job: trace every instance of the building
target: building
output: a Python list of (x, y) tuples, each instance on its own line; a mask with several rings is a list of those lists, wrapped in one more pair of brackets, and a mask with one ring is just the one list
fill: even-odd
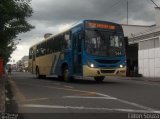
[(25, 72), (26, 71), (28, 70), (28, 65), (29, 57), (28, 56), (24, 56), (24, 58), (23, 56), (21, 60), (22, 68)]
[[(127, 36), (129, 40), (129, 45), (128, 54), (129, 62), (131, 62), (131, 65), (137, 65), (138, 68), (138, 73), (145, 77), (154, 77), (152, 78), (160, 77), (160, 8), (155, 8), (155, 18), (156, 24), (151, 26), (137, 26), (127, 25), (123, 25), (124, 33), (125, 31), (125, 36)], [(137, 60), (137, 64), (136, 63)]]

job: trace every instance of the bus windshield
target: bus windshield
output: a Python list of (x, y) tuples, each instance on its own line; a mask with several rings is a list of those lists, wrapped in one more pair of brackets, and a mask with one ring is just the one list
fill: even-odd
[(124, 55), (124, 48), (123, 37), (122, 35), (118, 35), (114, 32), (105, 31), (97, 30), (86, 30), (85, 33), (85, 49), (88, 54), (99, 56), (119, 56)]

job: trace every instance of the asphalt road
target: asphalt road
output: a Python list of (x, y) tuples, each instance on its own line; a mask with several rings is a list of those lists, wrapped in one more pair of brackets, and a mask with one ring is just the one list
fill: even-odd
[(160, 82), (150, 82), (139, 80), (141, 81), (135, 80), (130, 80), (115, 78), (106, 78), (103, 83), (98, 83), (91, 79), (77, 79), (70, 83), (65, 82), (56, 78), (36, 79), (35, 76), (28, 73), (13, 72), (11, 76), (8, 79), (8, 92), (10, 92), (8, 97), (10, 102), (7, 106), (6, 111), (14, 113), (23, 113), (23, 118), (28, 118), (35, 117), (35, 115), (45, 119), (51, 117), (56, 117), (58, 116), (69, 119), (72, 118), (78, 118), (82, 117), (87, 119), (92, 117), (92, 119), (103, 118), (110, 118), (115, 119), (116, 116), (119, 119), (140, 117), (145, 119), (150, 119), (150, 117), (156, 119), (160, 119)]

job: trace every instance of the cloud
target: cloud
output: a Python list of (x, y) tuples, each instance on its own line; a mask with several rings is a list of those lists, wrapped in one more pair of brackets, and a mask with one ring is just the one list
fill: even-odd
[[(78, 21), (81, 19), (93, 19), (95, 18), (107, 20), (112, 20), (116, 22), (120, 23), (121, 19), (125, 19), (123, 18), (126, 17), (127, 7), (126, 0), (79, 0), (81, 1), (73, 0), (44, 0), (46, 1), (38, 0), (32, 0), (32, 5), (34, 9), (34, 13), (32, 19), (43, 23), (46, 23), (46, 25), (52, 25), (64, 23), (68, 23)], [(128, 0), (129, 2), (129, 16), (135, 19), (140, 20), (145, 20), (149, 21), (153, 20), (154, 5), (148, 0)]]

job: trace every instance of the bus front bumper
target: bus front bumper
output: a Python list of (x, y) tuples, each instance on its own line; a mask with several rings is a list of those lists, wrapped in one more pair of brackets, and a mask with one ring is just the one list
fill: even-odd
[(102, 76), (126, 76), (126, 66), (121, 68), (108, 69), (106, 68), (92, 68), (87, 65), (84, 65), (83, 68), (83, 76), (89, 77)]

